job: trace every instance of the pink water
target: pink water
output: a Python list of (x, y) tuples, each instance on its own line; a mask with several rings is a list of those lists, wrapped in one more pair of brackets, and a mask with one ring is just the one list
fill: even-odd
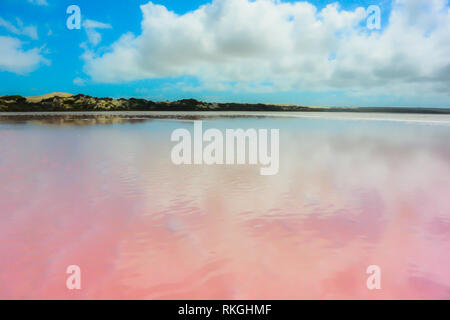
[[(304, 299), (381, 299), (450, 298), (450, 126), (382, 121), (351, 121), (261, 118), (206, 119), (203, 126), (221, 128), (280, 128), (280, 172), (274, 176), (260, 176), (258, 166), (174, 166), (170, 159), (170, 133), (178, 127), (192, 128), (192, 122), (171, 120), (62, 121), (54, 118), (50, 121), (0, 121), (0, 299)], [(81, 290), (68, 290), (66, 269), (70, 264), (81, 267)], [(371, 264), (381, 268), (381, 290), (368, 290), (366, 269)]]

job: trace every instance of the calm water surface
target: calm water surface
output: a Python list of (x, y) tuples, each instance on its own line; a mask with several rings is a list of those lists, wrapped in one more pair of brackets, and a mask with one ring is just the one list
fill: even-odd
[[(232, 118), (216, 116), (204, 119), (203, 128), (280, 128), (280, 170), (276, 176), (260, 176), (258, 166), (175, 166), (170, 159), (172, 130), (179, 128), (193, 129), (192, 119), (149, 119), (145, 117), (75, 115), (53, 116), (1, 116), (0, 124), (0, 299), (26, 298), (101, 299), (296, 299), (307, 298), (347, 299), (450, 298), (450, 122), (447, 118), (389, 116), (331, 117), (247, 117), (237, 114)], [(80, 266), (82, 273), (82, 289), (69, 291), (66, 287), (66, 267), (74, 264)], [(379, 265), (382, 273), (381, 290), (369, 291), (366, 286), (368, 265)]]

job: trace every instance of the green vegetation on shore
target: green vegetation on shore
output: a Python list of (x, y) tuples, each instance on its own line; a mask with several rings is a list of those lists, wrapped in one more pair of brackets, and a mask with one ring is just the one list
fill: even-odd
[(128, 99), (99, 98), (81, 94), (73, 95), (61, 93), (57, 94), (50, 94), (38, 97), (23, 97), (18, 95), (0, 96), (0, 112), (42, 112), (81, 111), (260, 111), (302, 111), (306, 112), (310, 111), (319, 112), (375, 112), (441, 114), (450, 114), (450, 109), (438, 108), (398, 108), (376, 107), (360, 107), (356, 108), (344, 107), (313, 107), (289, 105), (267, 104), (229, 103), (214, 103), (204, 102), (192, 99), (186, 99), (170, 102), (165, 101), (159, 102), (150, 101), (150, 100), (132, 98)]

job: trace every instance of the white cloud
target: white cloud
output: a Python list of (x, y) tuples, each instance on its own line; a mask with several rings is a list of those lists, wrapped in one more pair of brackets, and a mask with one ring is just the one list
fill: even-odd
[(77, 77), (73, 80), (73, 84), (79, 86), (84, 86), (86, 83), (87, 82), (83, 79), (79, 77)]
[(108, 29), (112, 28), (110, 24), (108, 24), (92, 20), (88, 19), (84, 20), (82, 25), (85, 30), (88, 37), (88, 41), (94, 46), (95, 46), (101, 42), (101, 34), (95, 29)]
[(48, 2), (45, 0), (28, 0), (28, 2), (34, 4), (44, 6), (48, 6)]
[(17, 23), (17, 26), (10, 22), (0, 17), (0, 27), (4, 27), (5, 28), (10, 32), (17, 35), (24, 35), (36, 40), (38, 39), (38, 34), (37, 29), (36, 27), (31, 25), (29, 26), (25, 26), (22, 21), (18, 18), (16, 19)]
[(18, 39), (11, 37), (0, 36), (0, 48), (2, 48), (0, 51), (0, 71), (6, 71), (21, 74), (27, 73), (32, 71), (39, 67), (42, 64), (47, 64), (51, 63), (41, 55), (39, 48), (35, 48), (28, 50), (23, 50), (22, 47), (23, 43)]
[(377, 94), (421, 94), (425, 92), (449, 97), (450, 91), (450, 14), (447, 0), (394, 0), (389, 22), (381, 21), (386, 26), (381, 32), (365, 29), (365, 11), (363, 7), (350, 11), (341, 10), (338, 4), (332, 4), (321, 10), (307, 2), (286, 3), (270, 0), (216, 0), (184, 15), (178, 15), (150, 2), (141, 6), (143, 17), (140, 35), (124, 34), (105, 51), (100, 54), (88, 49), (84, 54), (85, 71), (96, 82), (116, 83), (141, 79), (171, 77), (190, 75), (198, 78), (205, 88), (216, 89), (256, 91), (303, 90), (345, 90), (353, 92), (362, 91)]

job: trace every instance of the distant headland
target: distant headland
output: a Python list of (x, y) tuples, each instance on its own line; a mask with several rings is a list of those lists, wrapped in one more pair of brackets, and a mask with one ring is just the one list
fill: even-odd
[(69, 93), (56, 92), (44, 95), (31, 97), (23, 97), (19, 95), (8, 95), (0, 97), (0, 112), (38, 112), (91, 111), (256, 111), (261, 112), (265, 111), (298, 112), (363, 112), (386, 113), (407, 113), (430, 114), (450, 114), (450, 108), (422, 108), (400, 107), (396, 108), (392, 107), (314, 107), (282, 104), (242, 103), (223, 103), (205, 102), (192, 99), (186, 99), (175, 101), (161, 101), (157, 102), (149, 100), (132, 98), (128, 99), (122, 98), (116, 99), (105, 97), (94, 97), (82, 94), (73, 95)]

